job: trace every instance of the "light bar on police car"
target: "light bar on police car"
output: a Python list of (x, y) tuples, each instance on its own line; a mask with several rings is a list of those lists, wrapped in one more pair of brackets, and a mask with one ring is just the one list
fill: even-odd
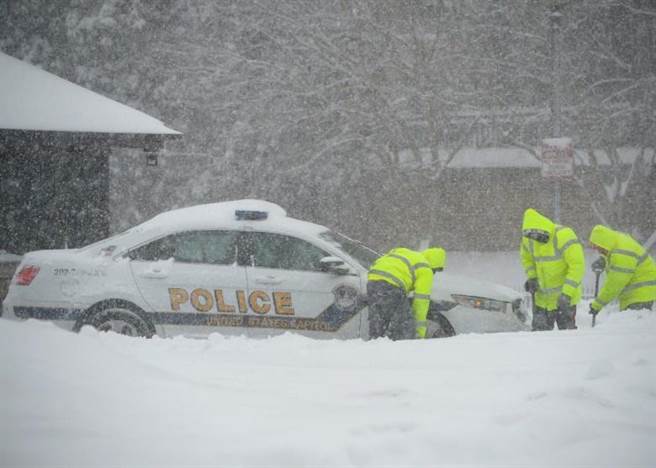
[(262, 211), (239, 210), (235, 210), (235, 215), (237, 220), (264, 220), (268, 218), (268, 212)]

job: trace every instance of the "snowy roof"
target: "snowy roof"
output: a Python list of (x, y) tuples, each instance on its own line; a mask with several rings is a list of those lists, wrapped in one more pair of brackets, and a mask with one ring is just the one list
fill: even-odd
[(180, 133), (167, 127), (160, 121), (146, 114), (77, 85), (39, 68), (0, 52), (0, 129), (50, 131), (143, 134), (162, 134), (175, 135)]
[[(538, 168), (542, 167), (542, 162), (525, 149), (516, 147), (495, 147), (485, 148), (465, 147), (460, 149), (448, 166), (450, 168), (464, 169), (509, 168)], [(636, 147), (619, 147), (616, 152), (621, 164), (633, 164), (637, 158), (642, 157), (642, 148)], [(575, 165), (590, 166), (590, 155), (586, 150), (574, 148)], [(602, 166), (611, 165), (611, 160), (605, 151), (597, 149), (594, 152), (596, 163)], [(417, 162), (411, 151), (402, 151), (400, 155), (400, 161), (402, 165), (416, 165)], [(431, 160), (431, 149), (422, 149), (420, 155), (422, 160), (420, 164), (429, 165)], [(444, 164), (447, 160), (449, 151), (441, 147), (438, 152), (439, 160)], [(545, 140), (552, 145), (567, 143), (569, 139), (562, 138)], [(647, 148), (643, 157), (652, 158), (655, 151)], [(539, 152), (539, 147), (534, 149)]]

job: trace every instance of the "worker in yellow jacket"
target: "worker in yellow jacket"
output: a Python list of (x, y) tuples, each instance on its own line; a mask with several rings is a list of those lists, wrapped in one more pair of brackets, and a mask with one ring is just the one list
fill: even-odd
[(619, 299), (620, 310), (633, 309), (651, 309), (656, 298), (656, 264), (654, 260), (639, 243), (626, 233), (619, 232), (602, 225), (597, 225), (592, 229), (589, 240), (593, 248), (602, 255), (605, 261), (605, 269), (607, 276), (603, 286), (590, 306), (589, 314), (596, 314), (606, 305), (615, 299)]
[(525, 284), (525, 289), (533, 295), (535, 301), (532, 325), (533, 331), (554, 329), (554, 323), (557, 323), (559, 329), (576, 329), (576, 306), (581, 299), (582, 291), (581, 284), (585, 269), (585, 265), (583, 249), (573, 229), (556, 224), (548, 218), (530, 207), (524, 213), (520, 254), (521, 260), (528, 279)]
[[(434, 247), (418, 252), (407, 248), (399, 247), (391, 250), (376, 260), (369, 269), (367, 288), (369, 308), (369, 335), (371, 339), (387, 336), (393, 340), (419, 338), (426, 338), (426, 321), (430, 303), (430, 297), (433, 284), (434, 272), (440, 271), (445, 267), (446, 257), (445, 249)], [(411, 311), (407, 295), (414, 291)]]

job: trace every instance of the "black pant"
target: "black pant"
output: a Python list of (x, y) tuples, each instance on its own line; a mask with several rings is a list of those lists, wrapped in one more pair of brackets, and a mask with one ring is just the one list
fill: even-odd
[(554, 330), (554, 324), (557, 324), (558, 329), (576, 329), (575, 319), (576, 313), (576, 306), (571, 306), (564, 314), (558, 310), (548, 311), (544, 308), (536, 307), (533, 315), (532, 326), (533, 331)]
[(367, 285), (367, 291), (369, 310), (369, 338), (374, 339), (386, 336), (393, 340), (408, 339), (415, 338), (416, 329), (414, 317), (407, 297), (402, 289), (383, 281), (369, 281)]

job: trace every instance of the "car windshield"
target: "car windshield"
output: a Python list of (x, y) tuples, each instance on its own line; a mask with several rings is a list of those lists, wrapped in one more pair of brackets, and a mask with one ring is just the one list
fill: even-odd
[(380, 256), (380, 254), (363, 244), (336, 232), (326, 231), (319, 234), (320, 237), (325, 240), (338, 247), (359, 262), (364, 268), (368, 269), (373, 262)]

